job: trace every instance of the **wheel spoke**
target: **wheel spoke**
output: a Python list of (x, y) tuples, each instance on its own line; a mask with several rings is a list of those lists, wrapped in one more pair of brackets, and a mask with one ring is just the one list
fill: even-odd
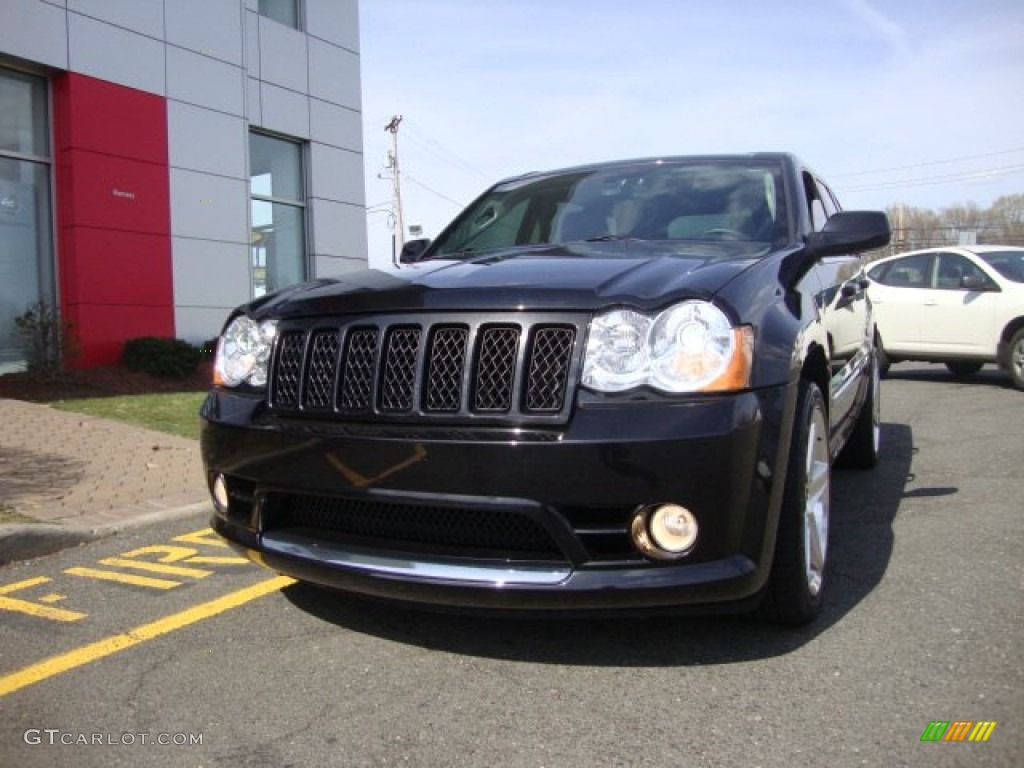
[(824, 415), (820, 411), (815, 414), (809, 429), (806, 456), (804, 535), (804, 556), (807, 585), (812, 595), (816, 595), (821, 588), (827, 552), (829, 516), (830, 468)]

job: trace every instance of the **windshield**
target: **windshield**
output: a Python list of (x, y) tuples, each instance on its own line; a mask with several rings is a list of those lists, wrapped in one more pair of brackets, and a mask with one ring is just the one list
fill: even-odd
[(697, 162), (664, 161), (580, 170), (534, 176), (497, 185), (466, 210), (442, 233), (431, 249), (430, 257), (457, 258), (505, 247), (625, 239), (661, 241), (745, 241), (751, 243), (777, 244), (789, 242), (780, 169), (777, 165), (702, 160)]
[(1004, 277), (1012, 281), (1024, 283), (1024, 250), (1016, 251), (994, 251), (982, 252), (977, 254)]

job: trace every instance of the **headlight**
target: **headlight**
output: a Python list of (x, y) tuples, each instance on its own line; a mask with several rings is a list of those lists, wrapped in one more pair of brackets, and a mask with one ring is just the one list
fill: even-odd
[(214, 383), (232, 388), (246, 382), (255, 387), (266, 387), (268, 364), (274, 338), (276, 334), (276, 321), (266, 321), (260, 324), (246, 316), (239, 316), (230, 323), (219, 340), (214, 368)]
[(629, 310), (615, 310), (594, 318), (591, 324), (584, 363), (583, 386), (602, 392), (616, 392), (643, 385), (668, 393), (733, 390), (748, 387), (753, 345), (753, 332), (749, 326), (733, 327), (726, 315), (711, 303), (704, 301), (686, 301), (671, 307), (652, 317)]

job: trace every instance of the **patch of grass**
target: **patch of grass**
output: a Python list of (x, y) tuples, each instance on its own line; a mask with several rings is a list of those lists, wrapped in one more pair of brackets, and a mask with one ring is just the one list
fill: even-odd
[(155, 430), (194, 439), (199, 438), (199, 426), (198, 411), (206, 393), (186, 392), (182, 393), (162, 393), (96, 398), (64, 400), (51, 403), (53, 407), (67, 411), (120, 421)]
[(19, 523), (31, 523), (40, 522), (39, 520), (22, 515), (18, 513), (10, 507), (0, 503), (0, 524)]

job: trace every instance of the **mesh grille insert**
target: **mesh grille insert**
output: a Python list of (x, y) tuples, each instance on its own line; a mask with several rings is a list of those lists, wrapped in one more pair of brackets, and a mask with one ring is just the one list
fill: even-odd
[(295, 526), (326, 531), (336, 535), (353, 537), (383, 548), (400, 549), (402, 544), (439, 548), (446, 551), (489, 551), (502, 555), (514, 552), (550, 557), (563, 557), (560, 550), (542, 526), (527, 515), (509, 510), (479, 509), (347, 499), (307, 495), (281, 497), (277, 527), (284, 528)]
[(385, 359), (380, 404), (381, 410), (399, 412), (410, 411), (413, 406), (413, 394), (416, 381), (416, 364), (421, 334), (420, 328), (397, 328), (390, 331), (386, 343)]
[(339, 344), (339, 335), (337, 331), (317, 331), (313, 334), (309, 354), (309, 362), (303, 394), (304, 405), (309, 408), (322, 409), (331, 408), (333, 401), (333, 392)]
[(526, 396), (526, 410), (538, 412), (556, 412), (561, 410), (564, 402), (570, 358), (576, 332), (570, 326), (561, 328), (542, 328), (537, 332), (529, 365), (528, 384)]
[(376, 353), (378, 335), (376, 329), (359, 329), (351, 332), (348, 337), (343, 377), (339, 397), (339, 406), (341, 410), (349, 412), (362, 412), (370, 409), (373, 378), (374, 361)]
[(457, 412), (462, 405), (462, 377), (465, 364), (468, 329), (456, 327), (441, 327), (434, 332), (430, 347), (430, 352), (424, 408), (428, 411), (443, 412)]
[(281, 336), (279, 343), (279, 350), (274, 371), (273, 384), (273, 402), (275, 406), (286, 407), (297, 407), (304, 341), (304, 334), (297, 332), (289, 332)]
[(485, 328), (481, 336), (475, 386), (474, 409), (478, 411), (492, 411), (505, 412), (511, 409), (519, 335), (519, 328), (501, 327)]

